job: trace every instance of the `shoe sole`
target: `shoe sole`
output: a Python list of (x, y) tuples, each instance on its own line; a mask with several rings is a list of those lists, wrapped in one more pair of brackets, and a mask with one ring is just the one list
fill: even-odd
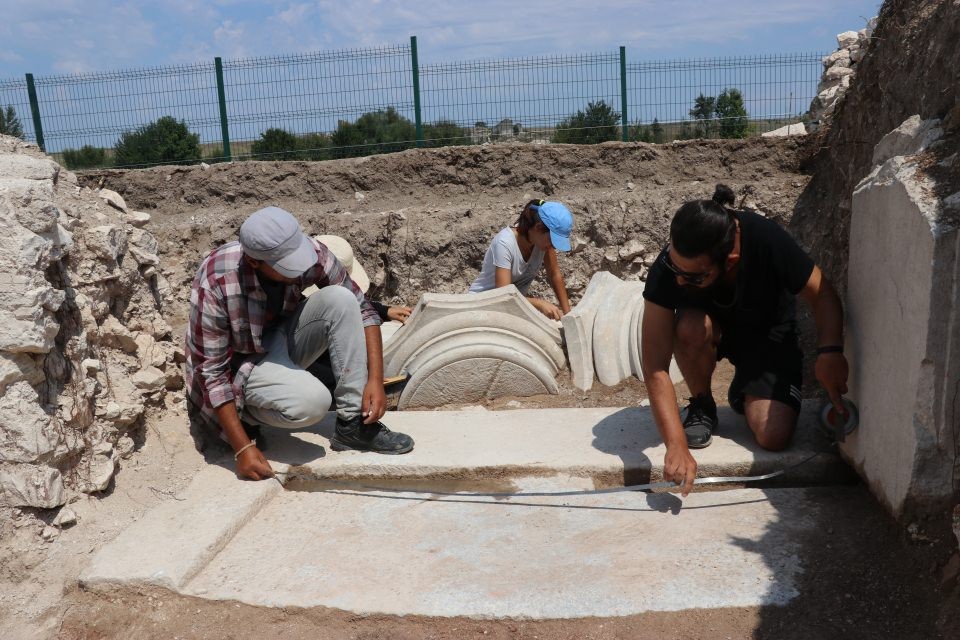
[(383, 455), (400, 455), (410, 452), (415, 447), (412, 444), (408, 447), (403, 449), (397, 450), (382, 451), (373, 449), (356, 447), (339, 442), (335, 440), (331, 440), (330, 446), (333, 451), (341, 452), (344, 451), (352, 451), (371, 452)]

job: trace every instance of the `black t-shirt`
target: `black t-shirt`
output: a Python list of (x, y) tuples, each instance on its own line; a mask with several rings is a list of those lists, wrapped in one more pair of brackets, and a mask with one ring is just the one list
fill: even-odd
[(261, 287), (264, 291), (266, 295), (265, 315), (264, 329), (270, 328), (280, 320), (284, 305), (284, 300), (286, 287), (286, 283), (274, 281), (262, 276), (258, 273), (258, 280)]
[(648, 273), (644, 294), (645, 299), (669, 309), (692, 307), (703, 309), (719, 324), (725, 340), (765, 336), (780, 343), (786, 335), (796, 331), (796, 296), (808, 282), (815, 263), (779, 224), (751, 211), (736, 211), (740, 225), (740, 258), (735, 286), (712, 287), (707, 290), (683, 287), (677, 283), (677, 278), (663, 263), (664, 249)]

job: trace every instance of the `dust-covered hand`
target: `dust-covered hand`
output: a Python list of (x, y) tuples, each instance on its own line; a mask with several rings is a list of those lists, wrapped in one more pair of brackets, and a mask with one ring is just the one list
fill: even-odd
[(369, 380), (364, 389), (361, 409), (364, 424), (371, 424), (377, 421), (385, 414), (387, 405), (385, 392), (382, 380)]
[(815, 377), (826, 392), (836, 411), (841, 415), (846, 416), (847, 412), (841, 401), (841, 396), (848, 391), (847, 383), (849, 371), (848, 362), (842, 353), (823, 353), (817, 356), (815, 367)]
[(554, 304), (546, 300), (540, 299), (530, 299), (530, 301), (536, 309), (549, 318), (555, 320), (560, 320), (563, 314), (560, 308)]
[(265, 458), (260, 450), (255, 445), (242, 451), (236, 461), (236, 471), (239, 476), (246, 479), (259, 480), (270, 478), (275, 475), (269, 463)]
[(398, 321), (402, 323), (406, 322), (412, 312), (412, 308), (405, 306), (392, 306), (388, 308), (387, 315), (391, 320)]
[(686, 446), (680, 448), (676, 447), (668, 447), (664, 460), (664, 478), (668, 481), (672, 481), (682, 485), (681, 493), (684, 498), (689, 494), (697, 474), (697, 463)]

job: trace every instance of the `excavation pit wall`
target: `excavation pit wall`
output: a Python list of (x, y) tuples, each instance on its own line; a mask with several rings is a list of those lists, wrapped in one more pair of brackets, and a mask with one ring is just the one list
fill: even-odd
[[(668, 235), (670, 218), (681, 203), (692, 198), (709, 198), (717, 181), (732, 185), (743, 203), (788, 226), (794, 213), (804, 214), (799, 197), (810, 181), (801, 168), (811, 137), (729, 141), (692, 141), (663, 145), (609, 143), (595, 146), (531, 145), (460, 147), (412, 151), (359, 159), (317, 163), (245, 162), (208, 167), (162, 167), (133, 171), (101, 171), (80, 176), (83, 184), (109, 187), (124, 196), (133, 208), (151, 212), (150, 230), (158, 237), (164, 275), (175, 294), (167, 315), (176, 333), (182, 332), (192, 276), (204, 253), (235, 238), (240, 224), (254, 210), (272, 203), (294, 212), (310, 234), (336, 234), (350, 239), (357, 257), (372, 277), (371, 297), (394, 303), (415, 304), (423, 292), (463, 293), (475, 276), (490, 238), (514, 219), (523, 203), (536, 196), (559, 200), (569, 205), (576, 218), (572, 252), (559, 256), (573, 304), (579, 301), (591, 276), (602, 269), (626, 280), (642, 280)], [(871, 484), (896, 515), (904, 512), (879, 483)], [(814, 334), (809, 317), (802, 318), (806, 351), (811, 353)], [(809, 358), (805, 374), (807, 397), (817, 393)], [(530, 293), (553, 297), (542, 277)], [(849, 454), (869, 482), (876, 472)], [(806, 305), (797, 305), (805, 317)]]

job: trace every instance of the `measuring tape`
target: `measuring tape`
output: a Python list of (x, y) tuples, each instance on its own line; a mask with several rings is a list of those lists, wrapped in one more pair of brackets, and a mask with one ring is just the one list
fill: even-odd
[[(342, 492), (346, 491), (425, 495), (447, 497), (476, 497), (499, 498), (565, 497), (599, 495), (629, 492), (640, 492), (681, 487), (682, 482), (665, 481), (589, 490), (500, 492), (456, 492), (401, 488), (372, 485), (356, 481), (331, 479), (316, 477), (315, 479), (331, 485), (336, 485), (342, 488), (322, 488), (317, 492)], [(719, 476), (696, 478), (693, 485), (740, 484), (760, 482), (781, 476), (809, 462), (826, 451), (818, 451), (797, 462), (772, 473), (750, 476)], [(848, 420), (840, 426), (844, 437), (855, 430), (858, 422), (858, 408), (844, 397), (842, 400), (848, 412)], [(828, 437), (837, 433), (836, 426), (832, 421), (834, 412), (832, 406), (829, 402), (821, 412), (821, 422)], [(280, 475), (296, 477), (294, 473), (276, 472), (275, 477)], [(835, 440), (831, 444), (832, 448), (841, 440)]]

